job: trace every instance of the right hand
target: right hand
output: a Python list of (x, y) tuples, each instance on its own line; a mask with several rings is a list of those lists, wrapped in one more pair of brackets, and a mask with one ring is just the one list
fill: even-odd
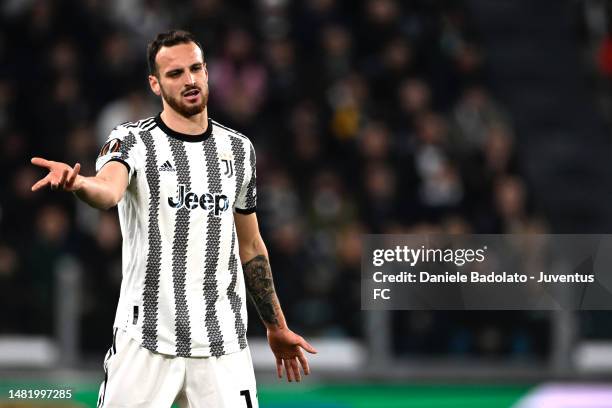
[(52, 161), (37, 157), (31, 159), (31, 164), (48, 169), (49, 172), (46, 177), (42, 178), (31, 187), (32, 191), (36, 191), (49, 185), (52, 190), (60, 190), (72, 192), (79, 190), (81, 188), (82, 178), (79, 174), (81, 165), (77, 162), (74, 167), (71, 167), (65, 163)]

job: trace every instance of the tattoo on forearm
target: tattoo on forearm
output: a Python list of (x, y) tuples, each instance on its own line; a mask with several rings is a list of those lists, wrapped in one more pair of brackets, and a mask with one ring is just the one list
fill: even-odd
[(278, 315), (276, 306), (278, 302), (274, 286), (270, 265), (268, 259), (262, 255), (258, 255), (243, 265), (246, 287), (251, 298), (262, 320), (267, 323), (278, 325)]

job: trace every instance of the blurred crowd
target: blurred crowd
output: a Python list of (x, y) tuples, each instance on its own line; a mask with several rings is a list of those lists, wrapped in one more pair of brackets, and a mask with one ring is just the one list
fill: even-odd
[(575, 6), (576, 13), (579, 17), (580, 37), (585, 55), (586, 66), (590, 68), (592, 89), (604, 116), (608, 123), (612, 123), (612, 2), (607, 0), (578, 2)]
[[(223, 1), (219, 0), (166, 1), (160, 0), (33, 0), (2, 2), (0, 13), (0, 220), (0, 307), (11, 312), (1, 314), (0, 333), (54, 333), (55, 268), (66, 256), (77, 261), (82, 271), (81, 342), (84, 350), (97, 351), (107, 349), (121, 280), (121, 237), (115, 213), (91, 210), (69, 194), (46, 192), (32, 194), (29, 187), (45, 173), (28, 162), (33, 155), (82, 165), (84, 174), (93, 175), (97, 151), (115, 124), (154, 115), (162, 108), (148, 88), (145, 48), (157, 32), (177, 27), (192, 31), (203, 43), (210, 77), (209, 116), (247, 135), (256, 146), (258, 165), (258, 216), (269, 251), (277, 288), (290, 325), (307, 335), (363, 337), (363, 315), (360, 311), (361, 234), (426, 232), (471, 233), (545, 232), (547, 224), (531, 210), (528, 182), (522, 175), (510, 115), (491, 93), (486, 74), (485, 55), (462, 1), (400, 0)], [(393, 316), (398, 352), (517, 354), (539, 353), (547, 344), (544, 318), (525, 314), (461, 313), (412, 312)], [(263, 333), (254, 313), (250, 313), (250, 334)]]

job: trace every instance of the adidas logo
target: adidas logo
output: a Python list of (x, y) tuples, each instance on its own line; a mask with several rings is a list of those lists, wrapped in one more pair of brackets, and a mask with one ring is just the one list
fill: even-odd
[(159, 171), (165, 171), (174, 172), (176, 171), (172, 165), (169, 160), (167, 160), (159, 167)]

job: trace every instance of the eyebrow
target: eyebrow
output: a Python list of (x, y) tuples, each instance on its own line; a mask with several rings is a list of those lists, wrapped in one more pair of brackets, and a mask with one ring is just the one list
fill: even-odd
[[(184, 68), (174, 68), (176, 69), (172, 69), (166, 72), (165, 75), (171, 75), (183, 72)], [(198, 67), (203, 67), (204, 63), (202, 62), (197, 62), (192, 64), (188, 67), (191, 69)]]

